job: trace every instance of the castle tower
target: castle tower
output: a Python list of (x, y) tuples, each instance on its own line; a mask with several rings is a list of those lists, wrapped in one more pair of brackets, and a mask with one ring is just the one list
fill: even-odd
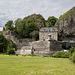
[(54, 40), (58, 40), (58, 32), (57, 28), (54, 28), (44, 27), (40, 29), (39, 34), (39, 40), (41, 40), (46, 39), (44, 40), (48, 39), (48, 36), (51, 35), (51, 38)]

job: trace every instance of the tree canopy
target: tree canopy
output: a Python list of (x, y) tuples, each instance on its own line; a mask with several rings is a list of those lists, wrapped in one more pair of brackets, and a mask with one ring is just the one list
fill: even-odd
[[(34, 33), (37, 33), (41, 27), (46, 27), (48, 24), (49, 27), (54, 26), (54, 25), (57, 20), (57, 18), (53, 16), (49, 16), (47, 20), (44, 19), (42, 15), (39, 14), (35, 15), (37, 14), (33, 14), (29, 16), (24, 18), (24, 19), (19, 18), (14, 21), (14, 24), (12, 20), (9, 20), (5, 25), (7, 31), (8, 29), (13, 31), (21, 37), (23, 38), (32, 38), (33, 36), (32, 37), (30, 36), (33, 35)], [(33, 33), (31, 35), (30, 34), (30, 33)], [(36, 34), (37, 36), (39, 35), (37, 34)], [(46, 26), (46, 24), (47, 24), (47, 25)], [(14, 25), (16, 26), (13, 26)], [(37, 32), (35, 32), (35, 31), (36, 31)], [(38, 38), (37, 37), (37, 39), (38, 39)]]
[(0, 31), (0, 53), (6, 52), (7, 45), (7, 41), (4, 37), (2, 33), (2, 31)]
[(21, 36), (26, 38), (30, 38), (30, 33), (34, 31), (34, 30), (38, 31), (39, 29), (36, 23), (35, 24), (32, 20), (28, 19), (30, 20), (25, 21), (27, 22), (23, 21), (19, 22), (20, 23), (16, 26), (17, 30), (17, 33)]
[(8, 53), (6, 54), (14, 53), (14, 48), (16, 51), (17, 48), (15, 44), (10, 40), (7, 40), (3, 35), (2, 31), (0, 31), (0, 53)]
[(59, 18), (57, 18), (53, 16), (49, 16), (47, 20), (48, 23), (50, 27), (54, 26), (55, 24), (58, 19)]
[(9, 30), (7, 29), (11, 30), (13, 26), (13, 21), (11, 20), (9, 20), (5, 25), (6, 30)]

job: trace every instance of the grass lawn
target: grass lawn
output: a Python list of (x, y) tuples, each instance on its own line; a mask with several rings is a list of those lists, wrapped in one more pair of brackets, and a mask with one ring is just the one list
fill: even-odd
[(65, 58), (58, 58), (46, 57), (32, 56), (34, 57), (30, 56), (14, 56), (4, 55), (0, 55), (0, 75), (75, 75), (75, 64), (70, 61), (69, 59)]

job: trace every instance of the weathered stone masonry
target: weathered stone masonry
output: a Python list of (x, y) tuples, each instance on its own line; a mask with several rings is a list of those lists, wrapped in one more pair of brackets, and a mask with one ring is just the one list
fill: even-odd
[[(32, 46), (35, 51), (34, 51), (35, 55), (39, 55), (39, 56), (51, 56), (55, 51), (60, 51), (64, 48), (62, 48), (62, 44), (63, 44), (63, 42), (60, 42), (54, 39), (52, 39), (52, 36), (50, 34), (47, 36), (49, 38), (42, 39), (38, 41), (33, 41), (32, 39), (20, 39), (20, 38), (18, 38), (18, 36), (14, 33), (8, 30), (8, 31), (5, 31), (3, 30), (3, 34), (6, 39), (11, 39), (17, 45), (17, 48), (18, 48), (17, 52), (16, 53), (20, 54), (21, 52), (22, 47), (24, 47), (24, 46)], [(72, 46), (75, 46), (75, 44), (71, 43), (70, 45), (71, 45), (71, 48)], [(25, 51), (26, 52), (25, 55), (27, 55), (29, 52), (27, 50)], [(54, 35), (54, 37), (58, 37)], [(25, 54), (23, 53), (23, 55)], [(43, 32), (42, 35), (43, 35)], [(30, 50), (29, 51), (31, 52)], [(56, 34), (56, 35), (58, 35)], [(26, 54), (26, 53), (28, 53)], [(40, 35), (41, 36), (41, 35)], [(26, 51), (27, 51), (27, 52)]]

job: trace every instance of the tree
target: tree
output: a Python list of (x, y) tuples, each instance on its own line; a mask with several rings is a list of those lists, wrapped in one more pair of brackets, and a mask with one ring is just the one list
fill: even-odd
[(49, 24), (50, 27), (54, 26), (56, 22), (56, 21), (59, 19), (53, 16), (49, 16), (47, 20)]
[(10, 53), (14, 53), (14, 49), (17, 50), (17, 48), (15, 44), (10, 40), (7, 40), (3, 35), (2, 31), (0, 31), (0, 53), (5, 53), (9, 54)]
[(72, 55), (75, 51), (75, 47), (71, 47), (69, 51), (70, 55), (71, 57)]
[(15, 27), (19, 24), (18, 23), (22, 21), (22, 20), (23, 19), (19, 18), (14, 21)]
[(39, 29), (36, 23), (29, 19), (29, 20), (26, 21), (26, 22), (22, 20), (23, 21), (20, 21), (16, 28), (17, 28), (17, 33), (22, 37), (26, 38), (30, 38), (30, 33), (34, 31), (34, 30), (38, 31)]
[(16, 45), (10, 40), (8, 40), (7, 52), (7, 54), (15, 54), (15, 50), (17, 49)]
[(5, 29), (8, 30), (12, 30), (13, 26), (13, 22), (14, 21), (10, 20), (5, 24)]
[(30, 38), (30, 33), (34, 31), (38, 31), (39, 29), (36, 23), (35, 23), (31, 20), (30, 19), (26, 22), (27, 32), (28, 30), (28, 35)]
[(72, 60), (75, 64), (75, 51), (72, 55)]
[(7, 45), (7, 41), (4, 37), (1, 31), (0, 32), (0, 53), (5, 53), (6, 51)]
[(30, 33), (30, 37), (35, 40), (38, 40), (39, 38), (39, 31), (34, 31)]
[(17, 27), (22, 20), (23, 19), (19, 18), (14, 21), (15, 29), (16, 34), (17, 32)]

